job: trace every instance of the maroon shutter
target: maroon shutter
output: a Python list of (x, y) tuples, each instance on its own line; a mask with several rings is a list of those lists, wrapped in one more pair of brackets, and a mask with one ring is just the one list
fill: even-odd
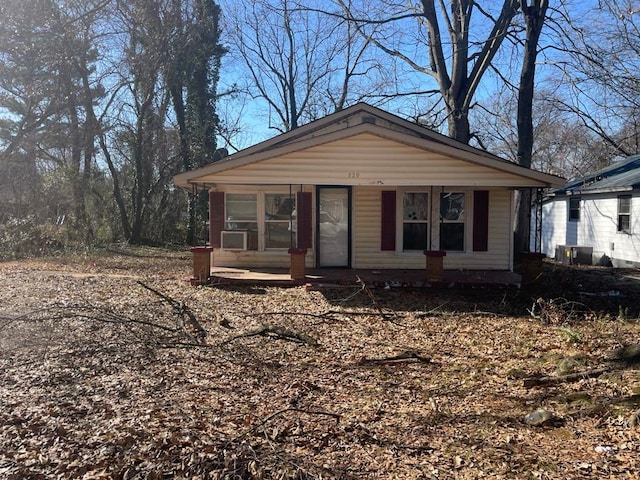
[(395, 251), (396, 247), (396, 192), (392, 190), (382, 191), (381, 218), (381, 251)]
[(483, 190), (474, 191), (474, 202), (473, 207), (474, 211), (473, 216), (473, 251), (488, 251), (489, 215), (489, 191)]
[(209, 210), (210, 232), (210, 237), (209, 239), (211, 247), (217, 248), (221, 248), (221, 231), (224, 230), (225, 218), (225, 206), (224, 204), (225, 196), (224, 192), (210, 191), (209, 196)]
[(297, 248), (312, 248), (312, 196), (311, 192), (297, 192), (296, 204), (297, 218)]

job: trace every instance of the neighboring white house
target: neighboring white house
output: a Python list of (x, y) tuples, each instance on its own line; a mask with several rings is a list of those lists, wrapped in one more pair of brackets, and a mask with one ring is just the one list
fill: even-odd
[(525, 168), (469, 146), (366, 104), (358, 104), (229, 156), (217, 162), (176, 176), (175, 185), (184, 188), (207, 188), (210, 196), (210, 245), (213, 249), (213, 266), (236, 267), (289, 267), (289, 248), (306, 250), (306, 266), (387, 269), (425, 269), (425, 251), (445, 252), (444, 269), (491, 270), (513, 270), (513, 245), (512, 236), (514, 191), (519, 188), (557, 188), (565, 182), (561, 178)]
[(640, 267), (640, 154), (615, 163), (608, 167), (585, 177), (570, 182), (562, 188), (554, 191), (545, 197), (542, 205), (541, 252), (566, 263), (590, 263), (620, 267)]

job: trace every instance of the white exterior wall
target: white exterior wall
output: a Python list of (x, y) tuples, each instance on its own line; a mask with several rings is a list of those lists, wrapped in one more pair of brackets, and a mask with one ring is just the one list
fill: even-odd
[[(550, 257), (555, 257), (555, 250), (557, 245), (566, 245), (567, 222), (568, 216), (568, 199), (555, 199), (542, 205), (542, 224), (541, 247), (541, 252)], [(532, 226), (532, 234), (536, 226)]]
[(581, 204), (581, 216), (578, 229), (578, 244), (593, 247), (594, 264), (598, 262), (603, 255), (609, 256), (616, 267), (632, 266), (640, 263), (640, 199), (637, 195), (632, 197), (631, 214), (631, 234), (617, 232), (618, 216), (618, 194), (613, 194), (595, 196), (583, 196)]
[(637, 266), (640, 262), (640, 196), (636, 195), (632, 196), (631, 217), (631, 234), (617, 232), (618, 216), (618, 193), (590, 195), (581, 195), (580, 221), (568, 221), (568, 197), (559, 197), (543, 205), (543, 233), (542, 252), (551, 257), (555, 257), (555, 248), (559, 245), (573, 245), (588, 246), (593, 248), (593, 261), (596, 265), (604, 255), (610, 258), (615, 267)]

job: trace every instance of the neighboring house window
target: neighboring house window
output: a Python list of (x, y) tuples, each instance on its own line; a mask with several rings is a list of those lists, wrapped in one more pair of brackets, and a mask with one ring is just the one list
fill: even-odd
[(225, 229), (231, 231), (247, 231), (247, 250), (258, 250), (258, 228), (257, 205), (257, 194), (237, 194), (227, 193), (225, 201), (225, 210), (226, 216)]
[(618, 196), (618, 226), (617, 228), (618, 232), (621, 232), (629, 234), (631, 233), (631, 196), (629, 195)]
[(465, 239), (465, 194), (458, 192), (443, 192), (440, 196), (440, 246), (441, 250), (450, 251), (464, 251)]
[(580, 196), (576, 198), (569, 198), (569, 221), (580, 221), (580, 213), (581, 201)]
[(295, 245), (296, 239), (295, 197), (292, 197), (288, 194), (266, 193), (264, 202), (265, 242), (265, 249), (282, 248), (288, 248)]
[(403, 215), (402, 219), (403, 247), (403, 251), (412, 250), (417, 250), (424, 251), (427, 247), (428, 217), (429, 210), (428, 205), (428, 194), (424, 192), (403, 192)]

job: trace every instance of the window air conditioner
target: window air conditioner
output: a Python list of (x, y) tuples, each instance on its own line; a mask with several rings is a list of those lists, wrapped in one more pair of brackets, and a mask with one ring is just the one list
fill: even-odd
[(247, 250), (247, 231), (221, 231), (221, 248), (224, 250)]

